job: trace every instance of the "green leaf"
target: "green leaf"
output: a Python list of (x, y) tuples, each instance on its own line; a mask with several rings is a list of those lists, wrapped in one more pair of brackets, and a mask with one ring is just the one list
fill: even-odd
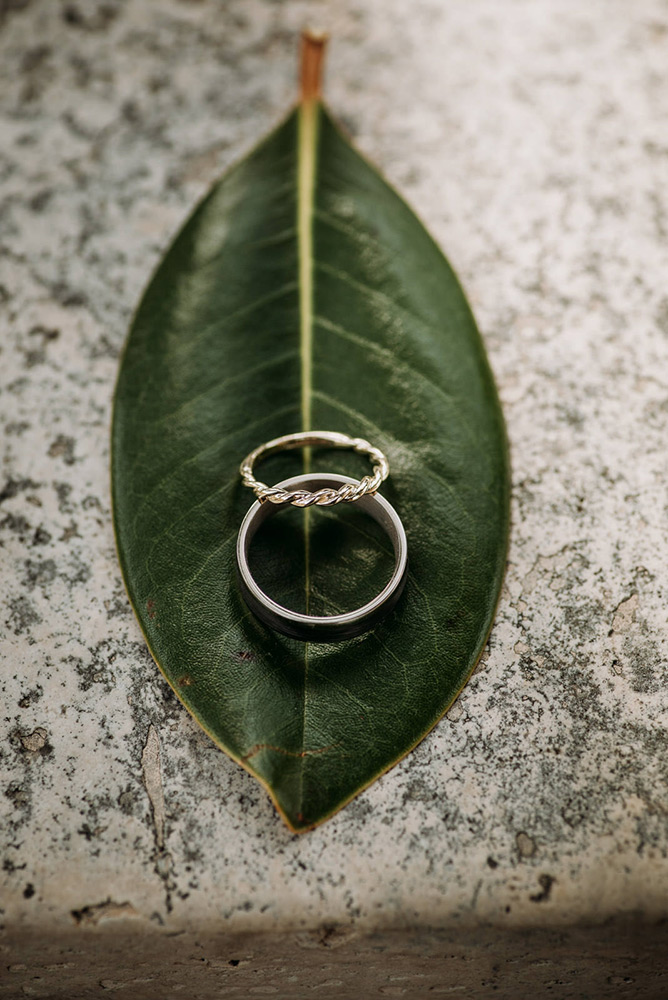
[[(218, 745), (263, 783), (289, 827), (300, 832), (320, 823), (401, 758), (433, 727), (458, 694), (477, 662), (492, 623), (503, 575), (508, 529), (508, 461), (503, 419), (484, 349), (462, 290), (441, 252), (405, 203), (344, 138), (319, 100), (305, 100), (269, 137), (220, 181), (195, 211), (163, 259), (137, 311), (122, 362), (115, 400), (113, 431), (114, 518), (120, 559), (129, 595), (152, 653), (179, 698)], [(238, 463), (254, 446), (275, 436), (311, 427), (364, 436), (387, 452), (392, 472), (382, 491), (404, 520), (409, 544), (409, 581), (397, 610), (371, 633), (339, 644), (310, 646), (280, 636), (254, 620), (239, 596), (235, 574), (235, 541), (241, 519), (254, 498), (239, 482)], [(382, 588), (393, 566), (389, 544), (370, 519), (346, 504), (345, 509), (280, 512), (258, 535), (251, 554), (259, 582), (284, 604), (322, 614), (357, 607)], [(274, 482), (310, 467), (360, 476), (369, 471), (359, 455), (317, 451), (277, 455), (261, 467), (263, 481)]]

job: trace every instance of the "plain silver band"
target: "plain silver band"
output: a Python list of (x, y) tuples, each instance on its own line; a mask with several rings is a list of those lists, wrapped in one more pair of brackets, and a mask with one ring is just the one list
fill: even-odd
[[(238, 576), (241, 592), (249, 608), (263, 623), (284, 634), (303, 641), (320, 642), (333, 642), (354, 637), (370, 630), (394, 608), (403, 590), (407, 574), (407, 542), (402, 522), (395, 510), (385, 499), (377, 494), (368, 494), (357, 500), (357, 506), (376, 520), (386, 531), (392, 542), (395, 555), (395, 567), (391, 578), (383, 589), (372, 601), (353, 611), (331, 616), (315, 616), (292, 611), (279, 604), (262, 591), (252, 576), (248, 561), (248, 555), (252, 538), (265, 520), (279, 512), (280, 507), (256, 501), (248, 511), (240, 527), (236, 548)], [(309, 473), (285, 480), (279, 484), (282, 489), (336, 487), (352, 481), (342, 475)]]

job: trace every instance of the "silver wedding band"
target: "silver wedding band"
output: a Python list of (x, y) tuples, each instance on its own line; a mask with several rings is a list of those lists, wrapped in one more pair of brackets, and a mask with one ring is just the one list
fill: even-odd
[[(331, 616), (317, 616), (296, 612), (282, 606), (263, 591), (252, 576), (248, 558), (252, 539), (264, 521), (281, 511), (279, 505), (258, 500), (249, 509), (240, 527), (236, 551), (239, 585), (245, 602), (256, 617), (266, 625), (283, 634), (299, 640), (313, 642), (334, 642), (355, 637), (371, 629), (395, 607), (405, 586), (407, 574), (407, 542), (402, 522), (391, 504), (374, 492), (367, 492), (355, 498), (357, 505), (377, 521), (386, 532), (393, 545), (395, 560), (392, 576), (381, 592), (372, 600), (355, 610)], [(342, 475), (307, 473), (284, 480), (274, 488), (285, 493), (329, 490), (335, 492), (359, 483)]]

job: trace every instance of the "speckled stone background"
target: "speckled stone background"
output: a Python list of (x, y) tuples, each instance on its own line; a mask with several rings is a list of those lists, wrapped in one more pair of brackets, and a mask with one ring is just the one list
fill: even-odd
[[(667, 487), (668, 477), (668, 6), (665, 0), (311, 0), (126, 0), (0, 0), (0, 364), (3, 467), (0, 488), (3, 874), (0, 997), (99, 997), (330, 996), (667, 997), (668, 889)], [(514, 464), (513, 534), (506, 585), (487, 653), (467, 688), (439, 726), (410, 756), (322, 828), (298, 839), (283, 827), (261, 787), (210, 743), (167, 689), (145, 648), (121, 584), (111, 531), (107, 466), (111, 400), (118, 358), (133, 307), (160, 254), (207, 185), (281, 117), (293, 96), (298, 32), (306, 22), (332, 30), (326, 93), (359, 145), (408, 198), (441, 243), (464, 282), (488, 346), (507, 416)]]

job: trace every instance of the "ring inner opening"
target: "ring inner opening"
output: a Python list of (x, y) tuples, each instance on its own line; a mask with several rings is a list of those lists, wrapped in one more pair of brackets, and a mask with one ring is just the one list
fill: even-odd
[(391, 578), (396, 562), (392, 541), (382, 526), (369, 514), (354, 504), (342, 504), (332, 508), (312, 507), (305, 510), (286, 505), (261, 524), (251, 541), (248, 556), (249, 567), (257, 584), (269, 597), (292, 611), (318, 616), (330, 616), (353, 611), (369, 602), (383, 590)]

